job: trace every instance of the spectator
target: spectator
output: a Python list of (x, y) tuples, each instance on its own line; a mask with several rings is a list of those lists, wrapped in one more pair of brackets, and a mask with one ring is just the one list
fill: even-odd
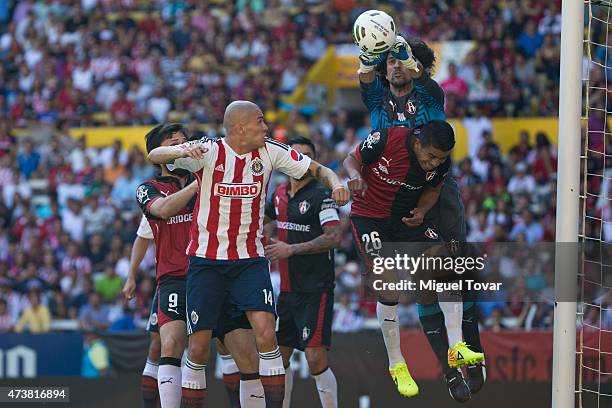
[(526, 25), (525, 29), (517, 39), (517, 44), (520, 49), (529, 57), (534, 57), (538, 49), (542, 46), (543, 42), (543, 36), (537, 32), (536, 25), (533, 20), (529, 20)]
[(107, 305), (102, 303), (100, 293), (94, 292), (89, 295), (88, 303), (83, 306), (80, 310), (78, 318), (79, 318), (79, 323), (82, 330), (106, 330), (109, 326), (109, 309)]
[(130, 308), (128, 302), (129, 302), (124, 296), (120, 296), (115, 300), (115, 304), (111, 308), (109, 319), (112, 322), (109, 328), (109, 332), (122, 332), (135, 330), (136, 326), (134, 320), (134, 313)]
[(496, 332), (509, 329), (509, 327), (505, 325), (504, 320), (504, 312), (502, 308), (496, 307), (493, 311), (490, 317), (486, 320), (485, 325), (487, 329)]
[(452, 94), (456, 95), (460, 99), (466, 98), (468, 91), (468, 85), (465, 80), (458, 76), (456, 63), (451, 62), (448, 66), (449, 75), (448, 78), (441, 82), (440, 81), (440, 85), (444, 91), (448, 94)]
[(363, 319), (358, 312), (355, 307), (351, 305), (349, 296), (345, 293), (340, 295), (339, 302), (335, 308), (332, 329), (335, 332), (348, 333), (358, 331), (361, 327), (363, 323)]
[(106, 345), (96, 332), (92, 330), (88, 330), (84, 335), (85, 342), (84, 340), (83, 356), (81, 372), (82, 377), (91, 379), (109, 376), (110, 360), (110, 354)]
[(532, 147), (529, 142), (529, 133), (526, 131), (521, 131), (519, 137), (519, 143), (513, 146), (510, 151), (511, 153), (516, 155), (518, 159), (522, 161), (522, 160), (526, 159), (532, 149)]
[(521, 162), (515, 166), (515, 170), (516, 174), (510, 179), (508, 186), (508, 192), (514, 196), (524, 193), (530, 194), (534, 192), (536, 186), (534, 177), (527, 174), (527, 165)]
[(88, 204), (83, 210), (83, 215), (87, 222), (85, 226), (85, 233), (88, 238), (95, 234), (99, 234), (104, 232), (111, 219), (112, 219), (113, 213), (111, 209), (107, 207), (101, 207), (99, 203), (99, 197), (97, 193), (92, 193), (87, 200)]
[(117, 178), (113, 187), (111, 195), (113, 202), (116, 206), (125, 210), (130, 209), (134, 209), (137, 204), (134, 199), (135, 193), (142, 180), (136, 179), (133, 174), (131, 167), (127, 166), (121, 175)]
[(125, 92), (122, 88), (118, 93), (117, 98), (112, 104), (110, 110), (113, 125), (128, 125), (133, 124), (136, 116), (136, 108), (134, 102), (127, 98)]
[(150, 116), (149, 117), (149, 123), (162, 123), (166, 121), (169, 112), (171, 108), (171, 103), (169, 99), (165, 96), (161, 87), (158, 87), (153, 97), (149, 99), (147, 106), (147, 112)]
[(65, 319), (69, 318), (68, 309), (68, 304), (67, 300), (62, 291), (59, 287), (55, 287), (52, 291), (51, 299), (50, 297), (49, 302), (49, 309), (51, 314), (54, 319)]
[(14, 323), (15, 323), (9, 311), (7, 301), (4, 299), (0, 298), (0, 333), (9, 332), (13, 330)]
[(100, 294), (104, 302), (108, 302), (114, 300), (121, 291), (123, 284), (123, 279), (117, 275), (115, 269), (113, 265), (107, 265), (104, 270), (104, 274), (96, 280), (95, 284), (95, 288), (96, 292)]
[(51, 315), (47, 306), (41, 304), (40, 297), (40, 289), (34, 288), (29, 290), (28, 295), (28, 299), (30, 303), (30, 306), (26, 308), (14, 328), (16, 332), (21, 332), (25, 329), (29, 330), (32, 333), (42, 333), (50, 331)]
[(85, 226), (86, 220), (82, 210), (81, 202), (75, 199), (71, 198), (68, 201), (68, 207), (62, 211), (62, 227), (64, 231), (68, 232), (70, 238), (76, 242), (82, 242), (85, 236)]
[(16, 198), (23, 199), (27, 200), (31, 198), (32, 194), (32, 190), (26, 179), (22, 179), (19, 172), (14, 172), (10, 181), (2, 186), (2, 192), (3, 198), (5, 205), (9, 208), (14, 208)]
[(525, 208), (522, 213), (520, 219), (513, 228), (510, 234), (510, 238), (513, 240), (517, 240), (520, 234), (524, 234), (527, 243), (531, 245), (539, 241), (543, 238), (544, 231), (542, 225), (538, 222), (534, 220), (534, 217), (531, 211)]
[(102, 235), (100, 230), (100, 232), (92, 234), (89, 238), (85, 256), (90, 260), (93, 273), (102, 272), (107, 252), (108, 252)]
[(304, 31), (304, 37), (300, 41), (300, 48), (303, 56), (309, 63), (313, 63), (323, 56), (326, 50), (327, 46), (325, 39), (316, 35), (314, 29), (308, 29)]
[(73, 268), (77, 270), (79, 274), (87, 274), (91, 273), (91, 262), (89, 259), (82, 255), (81, 250), (78, 244), (73, 241), (68, 244), (68, 252), (62, 261), (61, 266), (61, 272), (66, 273)]
[(26, 179), (29, 179), (32, 175), (38, 168), (41, 158), (40, 154), (34, 149), (34, 145), (32, 140), (28, 139), (24, 142), (23, 151), (18, 155), (17, 160), (18, 164), (20, 173), (23, 174)]

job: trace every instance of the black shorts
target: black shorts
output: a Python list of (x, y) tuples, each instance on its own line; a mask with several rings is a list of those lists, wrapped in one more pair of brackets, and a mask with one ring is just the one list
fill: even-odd
[(154, 297), (152, 302), (151, 307), (149, 318), (147, 324), (146, 330), (153, 333), (159, 333), (158, 318), (158, 296), (157, 291), (158, 293), (158, 289), (156, 286)]
[(308, 347), (331, 347), (331, 340), (334, 298), (333, 291), (315, 293), (305, 293), (283, 292), (279, 295), (277, 303), (278, 323), (277, 338), (279, 345), (289, 347), (303, 351)]
[(219, 318), (216, 329), (213, 329), (212, 336), (223, 342), (226, 335), (232, 331), (238, 329), (251, 329), (251, 326), (245, 313), (239, 310), (233, 305), (232, 305), (228, 299), (225, 304), (220, 318)]
[(168, 322), (177, 320), (186, 321), (186, 280), (185, 276), (162, 276), (159, 281), (157, 290), (158, 318), (159, 329)]
[(439, 231), (442, 238), (445, 242), (457, 241), (462, 243), (466, 241), (466, 228), (465, 211), (458, 186), (454, 177), (446, 177), (440, 193), (439, 200), (430, 211), (426, 214), (426, 220)]
[(374, 258), (386, 256), (392, 256), (391, 249), (384, 247), (390, 243), (422, 243), (417, 250), (420, 252), (433, 244), (441, 242), (441, 238), (432, 225), (424, 221), (421, 225), (414, 227), (410, 227), (404, 224), (401, 219), (393, 218), (380, 218), (380, 219), (357, 216), (351, 216), (351, 223), (354, 241), (358, 254), (365, 266), (365, 274), (369, 274), (372, 269), (374, 262)]

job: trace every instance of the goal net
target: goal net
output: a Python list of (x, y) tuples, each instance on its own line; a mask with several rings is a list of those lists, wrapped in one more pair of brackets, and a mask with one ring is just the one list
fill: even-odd
[(587, 408), (612, 407), (612, 157), (612, 136), (608, 118), (612, 111), (612, 39), (610, 35), (612, 11), (612, 0), (586, 0), (585, 5), (584, 54), (583, 61), (583, 97), (580, 190), (580, 212), (579, 241), (583, 247), (579, 281), (578, 326), (577, 352), (576, 397), (577, 406)]

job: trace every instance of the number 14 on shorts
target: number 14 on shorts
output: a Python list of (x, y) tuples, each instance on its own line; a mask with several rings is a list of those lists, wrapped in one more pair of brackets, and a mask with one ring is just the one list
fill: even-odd
[(272, 306), (273, 306), (273, 292), (267, 289), (262, 289), (262, 291), (264, 295), (264, 303), (269, 305)]

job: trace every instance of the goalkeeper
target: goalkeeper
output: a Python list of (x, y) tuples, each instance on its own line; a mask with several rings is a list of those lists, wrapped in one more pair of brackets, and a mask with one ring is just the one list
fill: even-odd
[[(359, 55), (360, 63), (359, 74), (361, 97), (370, 113), (372, 130), (379, 130), (394, 126), (415, 127), (437, 119), (445, 120), (444, 105), (444, 92), (435, 80), (429, 76), (435, 62), (434, 52), (425, 42), (418, 38), (405, 39), (398, 35), (392, 49), (379, 55), (363, 52)], [(446, 177), (437, 204), (426, 214), (426, 219), (436, 226), (443, 239), (455, 254), (465, 250), (466, 234), (465, 213), (457, 185), (453, 177)], [(399, 324), (397, 320), (397, 303), (378, 300), (377, 315), (382, 331), (390, 361), (390, 372), (401, 394), (413, 383), (401, 354), (399, 342)], [(463, 307), (463, 320), (461, 328), (449, 330), (449, 343), (453, 346), (459, 339), (461, 332), (473, 351), (483, 352), (480, 340), (476, 310), (472, 294), (466, 295), (462, 302), (443, 303), (442, 307), (454, 306)], [(444, 315), (438, 303), (425, 306), (419, 305), (419, 316), (424, 327), (444, 325)], [(472, 393), (478, 392), (484, 383), (485, 377), (484, 364), (468, 367), (468, 385)], [(435, 342), (439, 348), (440, 340), (427, 337), (430, 343)], [(449, 352), (449, 362), (456, 358), (452, 349)]]

